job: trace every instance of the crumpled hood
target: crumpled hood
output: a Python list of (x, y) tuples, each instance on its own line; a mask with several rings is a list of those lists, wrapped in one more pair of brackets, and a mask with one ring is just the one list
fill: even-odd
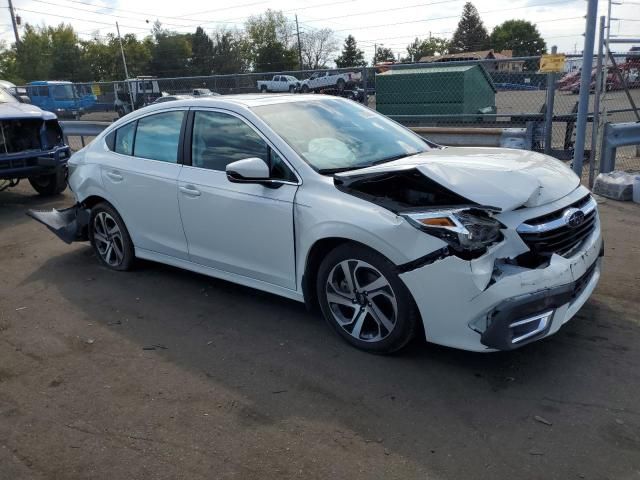
[(570, 168), (558, 160), (542, 154), (530, 151), (500, 148), (450, 147), (442, 149), (436, 149), (377, 166), (337, 174), (336, 177), (347, 178), (354, 175), (361, 176), (411, 168), (415, 168), (425, 176), (459, 195), (481, 205), (497, 207), (504, 211), (512, 210), (522, 206), (531, 207), (543, 205), (563, 197), (579, 186), (580, 180)]
[(41, 118), (45, 120), (49, 120), (57, 118), (56, 115), (51, 112), (43, 111), (39, 107), (29, 104), (15, 102), (17, 103), (0, 103), (0, 120), (20, 119), (36, 119)]

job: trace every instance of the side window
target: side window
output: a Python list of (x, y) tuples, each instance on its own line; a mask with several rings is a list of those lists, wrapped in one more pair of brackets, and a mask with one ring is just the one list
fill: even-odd
[(253, 157), (258, 157), (268, 163), (268, 146), (257, 133), (244, 122), (238, 118), (224, 113), (197, 111), (194, 118), (192, 141), (192, 166), (225, 172), (226, 165), (234, 161)]
[(133, 144), (136, 121), (124, 125), (115, 131), (115, 152), (125, 155), (133, 155)]
[[(133, 156), (173, 163), (177, 163), (179, 141), (181, 128), (185, 112), (181, 111), (174, 111), (152, 115), (139, 119), (137, 123), (137, 131), (135, 137), (135, 143), (133, 151)], [(118, 143), (118, 135), (116, 139), (116, 146)]]
[(273, 179), (282, 180), (296, 183), (298, 180), (294, 174), (278, 154), (273, 150), (269, 148), (270, 160), (270, 177)]
[(47, 86), (43, 86), (41, 87), (40, 88), (40, 93), (39, 91), (40, 96), (48, 97), (49, 95), (49, 87)]

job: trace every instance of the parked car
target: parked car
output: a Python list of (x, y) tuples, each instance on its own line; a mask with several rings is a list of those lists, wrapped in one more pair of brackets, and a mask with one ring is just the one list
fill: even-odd
[(60, 118), (77, 118), (85, 111), (82, 107), (79, 95), (75, 87), (71, 82), (65, 81), (34, 81), (27, 84), (26, 90), (32, 104), (43, 110), (51, 112)]
[(26, 87), (19, 87), (11, 82), (4, 80), (0, 80), (0, 88), (3, 88), (17, 99), (20, 103), (31, 103), (31, 101), (27, 95)]
[(556, 333), (588, 299), (599, 280), (603, 248), (596, 202), (569, 167), (551, 157), (530, 151), (493, 148), (441, 148), (378, 113), (347, 99), (320, 95), (232, 95), (206, 99), (192, 99), (147, 107), (114, 123), (71, 159), (69, 180), (77, 203), (68, 210), (29, 213), (67, 241), (90, 241), (101, 264), (113, 270), (129, 270), (136, 257), (164, 263), (245, 285), (319, 307), (332, 328), (353, 346), (376, 353), (396, 352), (422, 331), (431, 342), (474, 351), (510, 350)]
[(352, 88), (360, 81), (361, 75), (360, 73), (350, 72), (328, 71), (322, 72), (314, 72), (310, 78), (302, 81), (300, 87), (300, 91), (303, 93), (325, 89), (336, 89), (340, 91), (348, 88)]
[(300, 81), (295, 77), (288, 75), (274, 75), (272, 80), (262, 81), (264, 80), (257, 81), (257, 87), (259, 91), (263, 93), (272, 92), (286, 92), (293, 93), (297, 91), (300, 85)]
[(207, 88), (194, 88), (192, 92), (192, 96), (197, 97), (215, 96), (219, 95), (218, 93), (214, 92)]
[(178, 100), (183, 100), (191, 98), (195, 98), (193, 96), (189, 95), (164, 95), (162, 96), (157, 98), (152, 104), (164, 103), (166, 102)]
[(62, 131), (55, 115), (30, 104), (20, 102), (4, 88), (0, 88), (0, 164), (0, 191), (17, 185), (21, 179), (27, 179), (35, 190), (42, 195), (53, 195), (62, 192), (66, 187), (66, 165), (70, 155), (69, 147), (65, 145)]

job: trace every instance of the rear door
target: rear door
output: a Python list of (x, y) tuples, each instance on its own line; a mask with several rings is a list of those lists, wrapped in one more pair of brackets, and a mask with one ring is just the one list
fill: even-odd
[[(191, 147), (179, 179), (179, 202), (183, 225), (187, 237), (191, 261), (227, 272), (295, 290), (295, 263), (293, 219), (293, 203), (299, 180), (293, 171), (258, 131), (239, 116), (228, 111), (208, 110), (193, 110)], [(282, 183), (276, 189), (259, 184), (232, 183), (227, 178), (225, 170), (227, 163), (251, 157), (260, 157), (270, 166), (271, 177), (281, 179)]]
[(113, 150), (113, 154), (105, 155), (101, 165), (103, 184), (115, 203), (116, 208), (123, 218), (136, 247), (177, 258), (188, 259), (186, 240), (180, 218), (177, 196), (177, 181), (182, 166), (179, 162), (181, 150), (180, 146), (186, 118), (186, 110), (173, 109), (141, 117), (137, 120), (124, 125), (113, 132), (114, 138), (108, 140)]

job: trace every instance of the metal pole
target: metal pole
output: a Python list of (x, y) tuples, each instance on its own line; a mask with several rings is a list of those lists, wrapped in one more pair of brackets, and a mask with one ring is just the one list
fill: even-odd
[(20, 39), (14, 11), (13, 7), (12, 0), (8, 0), (8, 6), (13, 27), (15, 38), (16, 45), (20, 44)]
[(595, 34), (597, 11), (597, 0), (588, 0), (582, 67), (580, 86), (580, 94), (576, 124), (576, 137), (574, 149), (573, 169), (576, 174), (581, 176), (582, 172), (584, 152), (585, 136), (589, 106), (589, 99), (593, 60), (593, 54), (595, 39)]
[[(555, 94), (555, 73), (551, 72), (547, 74), (547, 103), (545, 115), (544, 146), (544, 153), (548, 155), (551, 153), (552, 145), (552, 139), (553, 117)], [(551, 51), (552, 55), (557, 53), (557, 46), (553, 45)]]
[[(593, 113), (591, 147), (590, 151), (588, 184), (590, 187), (593, 185), (595, 169), (595, 165), (597, 145), (597, 138), (599, 126), (599, 121), (600, 99), (603, 81), (603, 67), (602, 63), (604, 41), (605, 21), (606, 17), (601, 15), (600, 20), (599, 28), (598, 51), (596, 69), (596, 74), (595, 93)], [(604, 77), (606, 82), (606, 74)]]
[(295, 18), (296, 28), (298, 44), (299, 63), (299, 67), (301, 71), (303, 69), (302, 52), (301, 47), (300, 34), (297, 15), (296, 13)]
[(368, 75), (367, 68), (368, 67), (364, 66), (362, 67), (361, 80), (363, 88), (363, 96), (362, 103), (366, 106), (368, 106)]
[(124, 67), (126, 83), (128, 88), (131, 106), (131, 111), (135, 110), (134, 100), (131, 89), (131, 85), (129, 81), (129, 77), (128, 72), (125, 55), (122, 41), (119, 28), (118, 22), (116, 22), (117, 33), (121, 51), (122, 59)]

